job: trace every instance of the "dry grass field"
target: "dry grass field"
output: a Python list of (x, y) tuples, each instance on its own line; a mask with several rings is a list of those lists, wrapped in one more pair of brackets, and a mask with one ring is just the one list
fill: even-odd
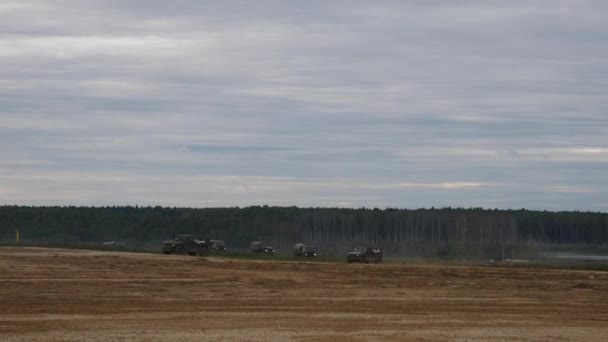
[(116, 252), (0, 247), (0, 341), (411, 341), (608, 341), (608, 272), (490, 267), (392, 264), (376, 265), (243, 260)]

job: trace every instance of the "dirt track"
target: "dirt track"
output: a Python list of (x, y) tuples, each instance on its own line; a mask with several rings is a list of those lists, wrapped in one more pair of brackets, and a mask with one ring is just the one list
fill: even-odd
[(453, 340), (608, 341), (608, 273), (597, 272), (479, 267), (384, 265), (357, 265), (295, 262), (251, 261), (129, 253), (82, 251), (33, 248), (0, 248), (0, 341), (356, 341)]

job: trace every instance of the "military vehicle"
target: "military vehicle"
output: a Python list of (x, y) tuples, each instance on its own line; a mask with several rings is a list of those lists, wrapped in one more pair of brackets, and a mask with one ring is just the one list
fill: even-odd
[(383, 253), (381, 248), (377, 247), (356, 247), (351, 251), (346, 254), (348, 264), (349, 263), (381, 263), (383, 260)]
[(269, 255), (273, 255), (276, 253), (275, 252), (274, 248), (270, 246), (266, 246), (263, 241), (254, 241), (250, 243), (250, 250), (254, 253)]
[(312, 245), (306, 245), (302, 243), (298, 243), (293, 246), (293, 251), (295, 256), (298, 257), (316, 257), (317, 255), (317, 247)]
[(113, 241), (105, 241), (102, 243), (102, 247), (107, 248), (123, 248), (127, 246), (128, 245), (124, 242), (120, 241), (115, 241), (111, 240)]
[(199, 237), (192, 235), (177, 235), (171, 240), (163, 241), (163, 254), (194, 255), (205, 256), (209, 254), (210, 246), (210, 240), (205, 237)]
[(224, 252), (226, 251), (225, 242), (222, 240), (218, 240), (212, 239), (211, 241), (210, 239), (211, 248), (213, 251), (220, 252)]

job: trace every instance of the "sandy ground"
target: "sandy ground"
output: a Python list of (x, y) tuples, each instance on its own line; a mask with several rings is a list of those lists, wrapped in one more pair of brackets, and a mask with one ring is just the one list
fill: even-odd
[(487, 267), (420, 265), (375, 265), (257, 261), (131, 253), (86, 251), (34, 248), (0, 248), (0, 341), (407, 341), (411, 340), (428, 341), (608, 341), (608, 273), (603, 272)]

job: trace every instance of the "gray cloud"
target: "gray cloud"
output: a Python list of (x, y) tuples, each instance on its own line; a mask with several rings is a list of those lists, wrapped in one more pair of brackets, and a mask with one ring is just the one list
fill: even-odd
[(0, 200), (1, 204), (154, 204), (195, 206), (263, 204), (331, 206), (470, 206), (557, 209), (606, 210), (608, 155), (608, 96), (608, 5), (595, 1), (379, 1), (310, 1), (296, 4), (277, 1), (173, 1), (4, 1), (0, 8)]

